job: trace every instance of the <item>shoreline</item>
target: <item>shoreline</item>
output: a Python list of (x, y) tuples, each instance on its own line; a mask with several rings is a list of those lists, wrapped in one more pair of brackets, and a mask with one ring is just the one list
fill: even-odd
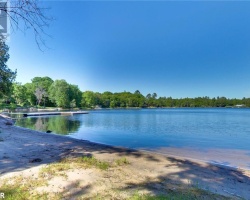
[[(62, 135), (60, 135), (52, 132), (48, 134), (58, 135), (62, 137), (67, 137), (74, 140), (79, 141), (87, 142), (92, 143), (98, 145), (104, 146), (110, 148), (118, 148), (125, 149), (133, 151), (137, 151), (143, 153), (150, 154), (154, 154), (167, 157), (173, 157), (175, 158), (188, 160), (192, 162), (200, 163), (204, 163), (216, 166), (225, 168), (231, 170), (242, 170), (249, 171), (250, 173), (250, 165), (249, 168), (246, 168), (238, 166), (234, 166), (229, 164), (225, 164), (214, 161), (210, 161), (203, 159), (198, 158), (194, 158), (182, 155), (175, 155), (175, 153), (166, 153), (153, 149), (149, 149), (137, 148), (139, 149), (126, 147), (121, 146), (117, 146), (104, 143), (95, 142), (88, 140), (78, 139), (73, 137)], [(15, 127), (23, 128), (28, 130), (32, 130), (27, 128), (17, 126)], [(42, 132), (40, 133), (44, 133), (46, 132)]]
[[(53, 135), (64, 138), (69, 138), (70, 140), (74, 140), (78, 142), (86, 142), (91, 144), (103, 146), (109, 148), (118, 148), (141, 152), (145, 153), (161, 155), (161, 156), (174, 157), (182, 159), (186, 159), (194, 162), (205, 163), (213, 165), (230, 169), (235, 170), (243, 170), (250, 171), (250, 168), (244, 168), (237, 166), (233, 166), (225, 164), (218, 163), (200, 159), (190, 157), (186, 156), (181, 156), (173, 154), (166, 153), (157, 151), (153, 149), (148, 150), (146, 149), (142, 149), (130, 148), (121, 146), (117, 146), (108, 144), (95, 142), (88, 140), (78, 139), (73, 137), (57, 134), (52, 132), (50, 133), (43, 132), (19, 126), (14, 125), (13, 118), (12, 118), (8, 116), (3, 113), (0, 113), (0, 117), (1, 117), (8, 120), (8, 122), (12, 122), (14, 127), (25, 130), (30, 131), (38, 132), (44, 134)], [(167, 107), (165, 108), (169, 108), (171, 107)]]
[[(27, 128), (19, 126), (15, 126), (12, 118), (2, 113), (1, 112), (0, 117), (7, 119), (7, 120), (12, 122), (14, 127), (25, 130), (30, 131), (38, 132), (44, 134), (53, 135), (64, 138), (69, 138), (70, 140), (74, 140), (77, 142), (86, 142), (94, 145), (98, 145), (103, 146), (109, 148), (117, 148), (126, 149), (132, 151), (136, 151), (151, 154), (155, 154), (168, 157), (175, 157), (181, 159), (186, 159), (192, 161), (192, 162), (205, 163), (213, 165), (220, 167), (226, 168), (232, 170), (245, 170), (250, 172), (250, 165), (249, 168), (244, 168), (237, 166), (233, 166), (225, 164), (214, 162), (209, 161), (190, 157), (186, 156), (181, 156), (173, 154), (166, 153), (157, 151), (153, 149), (148, 150), (146, 149), (141, 149), (131, 148), (120, 146), (116, 146), (108, 144), (95, 142), (87, 140), (79, 139), (73, 137), (62, 135), (57, 134), (52, 132), (50, 133), (43, 132), (34, 130)], [(169, 108), (171, 107), (167, 107), (165, 108)]]
[[(246, 149), (226, 148), (220, 148), (215, 147), (211, 148), (189, 147), (181, 146), (155, 147), (150, 148), (144, 147), (140, 148), (139, 146), (134, 148), (129, 146), (123, 146), (122, 144), (118, 144), (119, 147), (130, 148), (136, 150), (156, 153), (161, 155), (172, 156), (177, 156), (181, 158), (187, 159), (200, 162), (204, 162), (220, 166), (228, 167), (237, 169), (241, 169), (250, 170), (250, 151)], [(99, 141), (92, 141), (89, 137), (87, 140), (94, 143), (103, 145), (112, 146), (116, 147), (118, 145), (116, 144), (103, 143)], [(81, 141), (86, 139), (75, 138), (70, 136), (70, 137)], [(9, 118), (8, 116), (5, 117)]]
[[(150, 171), (158, 177), (164, 176), (172, 181), (181, 183), (185, 185), (189, 182), (193, 182), (197, 181), (202, 185), (208, 186), (214, 192), (224, 195), (235, 197), (234, 193), (249, 200), (250, 196), (250, 171), (246, 169), (235, 168), (214, 163), (208, 163), (198, 160), (191, 159), (184, 157), (143, 150), (131, 149), (109, 145), (96, 143), (89, 141), (54, 134), (35, 131), (30, 129), (6, 124), (10, 119), (0, 117), (0, 125), (1, 129), (0, 138), (0, 159), (0, 179), (13, 174), (19, 173), (25, 170), (31, 170), (32, 168), (53, 163), (67, 156), (92, 155), (101, 160), (113, 160), (120, 157), (126, 157), (131, 161), (135, 175), (143, 171)], [(34, 162), (38, 159), (42, 160), (39, 162)]]
[[(81, 142), (85, 143), (86, 142), (90, 144), (103, 146), (108, 148), (121, 149), (127, 150), (130, 151), (137, 151), (143, 153), (150, 154), (154, 154), (162, 156), (171, 157), (175, 157), (175, 158), (188, 160), (192, 162), (201, 163), (211, 164), (212, 165), (225, 168), (231, 170), (242, 170), (249, 171), (250, 173), (250, 165), (249, 168), (237, 166), (234, 166), (230, 164), (226, 164), (220, 163), (216, 161), (209, 161), (204, 159), (196, 158), (182, 155), (178, 155), (174, 154), (177, 152), (169, 153), (163, 152), (155, 150), (156, 149), (143, 149), (137, 148), (139, 149), (134, 148), (130, 148), (121, 146), (117, 146), (104, 143), (94, 142), (89, 140), (79, 139), (65, 135), (62, 135), (54, 133), (53, 132), (49, 133), (39, 131), (19, 126), (17, 126), (13, 125), (16, 127), (25, 130), (29, 131), (33, 131), (38, 132), (43, 134), (54, 135), (56, 136), (69, 138), (70, 140), (74, 140), (77, 142)], [(184, 150), (179, 150), (182, 151)]]

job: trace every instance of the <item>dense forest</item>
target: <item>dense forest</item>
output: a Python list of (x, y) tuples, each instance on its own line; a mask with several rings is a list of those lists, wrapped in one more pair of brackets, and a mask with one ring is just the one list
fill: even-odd
[(34, 77), (31, 82), (23, 85), (20, 83), (16, 83), (12, 84), (10, 92), (6, 95), (3, 95), (1, 99), (1, 108), (11, 108), (13, 109), (17, 107), (51, 107), (74, 108), (117, 108), (140, 107), (144, 108), (149, 107), (236, 107), (250, 107), (250, 98), (236, 99), (230, 99), (223, 97), (210, 98), (206, 96), (205, 97), (189, 98), (183, 98), (177, 99), (169, 97), (158, 97), (157, 93), (148, 94), (145, 96), (141, 94), (139, 90), (137, 90), (133, 93), (124, 91), (125, 92), (114, 93), (106, 91), (102, 93), (90, 91), (81, 92), (77, 85), (73, 85), (63, 80), (55, 80), (55, 81), (48, 77)]

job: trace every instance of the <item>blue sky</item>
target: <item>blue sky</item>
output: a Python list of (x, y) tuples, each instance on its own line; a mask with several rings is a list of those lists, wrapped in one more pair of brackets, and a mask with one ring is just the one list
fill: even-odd
[(51, 48), (41, 52), (36, 45), (33, 34), (30, 30), (25, 33), (17, 32), (11, 34), (9, 45), (10, 49), (10, 59), (8, 63), (9, 67), (18, 71), (17, 81), (23, 83), (30, 82), (34, 76), (48, 76), (54, 79), (64, 79), (70, 83), (77, 84), (82, 91), (89, 90), (100, 92), (108, 91), (115, 92), (128, 91), (133, 92), (138, 89), (144, 95), (155, 92), (160, 96), (171, 96), (175, 98), (206, 96), (212, 97), (223, 96), (234, 98), (250, 97), (250, 2), (197, 1), (75, 1), (57, 1), (53, 2), (42, 2), (51, 8), (50, 13), (55, 19), (46, 31), (53, 38), (47, 38), (47, 45)]

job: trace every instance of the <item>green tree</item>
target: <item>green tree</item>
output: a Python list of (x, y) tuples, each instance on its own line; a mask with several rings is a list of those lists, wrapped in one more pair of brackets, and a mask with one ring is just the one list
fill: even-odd
[(26, 92), (26, 87), (22, 85), (20, 84), (22, 83), (14, 83), (13, 86), (13, 96), (17, 104), (22, 106), (26, 104), (27, 103)]
[(217, 107), (223, 107), (227, 106), (227, 98), (225, 97), (217, 97), (216, 104)]
[(157, 97), (156, 93), (153, 93), (152, 96), (149, 92), (149, 94), (147, 94), (146, 98), (146, 102), (147, 106), (152, 107), (150, 106), (155, 106), (155, 98)]
[(134, 94), (139, 95), (141, 94), (139, 90), (136, 90), (134, 93)]
[(76, 106), (76, 100), (74, 98), (71, 102), (70, 100), (70, 108), (75, 108)]
[(15, 79), (16, 75), (16, 71), (14, 72), (10, 69), (8, 68), (7, 64), (6, 64), (9, 58), (9, 54), (8, 53), (9, 47), (5, 44), (4, 39), (0, 37), (0, 97), (9, 96), (11, 92), (12, 84)]
[[(38, 89), (39, 88), (41, 89), (42, 87), (44, 95), (42, 95), (42, 99), (41, 99), (43, 102), (45, 106), (45, 102), (47, 106), (53, 106), (53, 104), (50, 100), (48, 95), (50, 86), (52, 85), (54, 81), (49, 77), (45, 76), (47, 77), (34, 77), (32, 80), (31, 89), (30, 87), (30, 92), (34, 91), (33, 92), (34, 95)], [(32, 95), (30, 95), (30, 100), (32, 97)], [(41, 103), (40, 101), (39, 105)]]
[(72, 108), (76, 107), (80, 107), (81, 103), (82, 96), (82, 92), (80, 90), (77, 85), (75, 85), (69, 84), (69, 96), (71, 104), (70, 108), (71, 107)]
[[(39, 106), (42, 101), (45, 107), (45, 102), (47, 106), (52, 106), (56, 105), (54, 104), (50, 101), (48, 96), (49, 90), (49, 88), (54, 81), (49, 77), (45, 76), (47, 77), (34, 77), (31, 81), (33, 82), (29, 83), (27, 83), (23, 86), (25, 86), (27, 90), (26, 91), (27, 100), (31, 106), (37, 105), (37, 99), (42, 88), (43, 94), (40, 100), (39, 101)], [(36, 94), (38, 95), (37, 97), (36, 97), (35, 93)]]
[(105, 92), (100, 95), (100, 102), (101, 106), (105, 108), (109, 108), (110, 107), (110, 103), (113, 95), (113, 93), (107, 91)]
[(36, 97), (34, 93), (35, 91), (32, 83), (27, 83), (24, 85), (26, 89), (26, 97), (29, 104), (30, 105), (34, 106), (35, 104), (36, 106)]
[(139, 92), (139, 93), (134, 94), (135, 101), (136, 103), (136, 107), (145, 107), (146, 103), (146, 100), (144, 96)]
[(157, 94), (155, 93), (153, 93), (152, 96), (153, 99), (156, 99), (157, 98)]
[[(42, 99), (47, 97), (47, 93), (44, 88), (40, 87), (37, 87), (34, 94), (35, 94), (37, 101), (37, 105), (41, 105), (40, 104), (42, 100)], [(45, 99), (44, 101), (44, 106), (45, 104)]]
[(65, 107), (63, 108), (70, 107), (70, 87), (68, 83), (64, 80), (55, 80), (51, 86), (50, 85), (49, 92), (49, 99), (59, 107)]
[(41, 87), (45, 89), (46, 92), (47, 90), (48, 92), (49, 88), (54, 81), (49, 77), (45, 76), (47, 77), (35, 77), (31, 80), (34, 88)]
[(149, 99), (151, 98), (151, 94), (150, 93), (146, 95), (146, 98)]
[(94, 91), (85, 91), (84, 93), (83, 91), (82, 98), (82, 107), (87, 107), (89, 108), (94, 107), (99, 104), (100, 100), (99, 94), (97, 93), (92, 92)]

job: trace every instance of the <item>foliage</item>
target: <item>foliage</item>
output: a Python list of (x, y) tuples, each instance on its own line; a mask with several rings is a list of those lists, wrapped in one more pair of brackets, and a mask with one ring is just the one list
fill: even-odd
[(46, 183), (43, 179), (39, 179), (29, 178), (21, 176), (16, 176), (11, 179), (7, 179), (2, 181), (1, 184), (1, 192), (5, 193), (4, 194), (4, 199), (9, 200), (16, 200), (39, 199), (48, 199), (47, 197), (47, 193), (39, 194), (35, 192), (30, 193), (32, 192), (29, 191), (34, 191), (34, 187), (35, 188), (45, 185)]
[(236, 99), (229, 99), (225, 97), (209, 98), (211, 97), (183, 98), (177, 99), (170, 97), (158, 97), (157, 93), (148, 94), (144, 97), (138, 89), (133, 93), (124, 91), (122, 92), (113, 93), (108, 91), (102, 93), (86, 90), (88, 91), (81, 92), (77, 85), (68, 84), (65, 80), (57, 80), (53, 81), (50, 77), (34, 77), (31, 83), (27, 83), (23, 85), (16, 83), (11, 87), (9, 88), (12, 95), (6, 95), (1, 98), (2, 105), (13, 104), (35, 106), (38, 99), (38, 104), (43, 103), (43, 105), (54, 107), (56, 106), (66, 108), (73, 108), (77, 107), (90, 108), (94, 108), (98, 107), (105, 108), (136, 108), (159, 107), (209, 107), (233, 107), (240, 105), (239, 107), (250, 107), (250, 98)]
[(119, 166), (130, 164), (130, 163), (127, 159), (126, 157), (121, 157), (121, 158), (116, 160), (115, 163)]
[(10, 69), (6, 66), (8, 65), (6, 64), (9, 58), (9, 56), (8, 52), (9, 48), (5, 43), (4, 39), (0, 37), (0, 97), (8, 96), (11, 92), (12, 87), (11, 87), (14, 80), (16, 76), (16, 72), (14, 72)]
[(85, 91), (84, 93), (83, 91), (82, 98), (82, 103), (81, 101), (82, 107), (87, 107), (89, 108), (94, 107), (100, 103), (100, 100), (98, 94), (91, 91)]
[(91, 156), (90, 157), (86, 156), (83, 156), (83, 157), (79, 159), (79, 161), (85, 164), (86, 164), (86, 166), (90, 167), (92, 166), (98, 168), (102, 170), (107, 170), (109, 167), (110, 166), (108, 162), (98, 160), (95, 158)]
[(47, 90), (48, 92), (49, 88), (54, 81), (49, 77), (45, 76), (47, 77), (35, 77), (32, 79), (32, 83), (34, 88), (40, 87), (45, 89), (46, 92)]
[(45, 106), (45, 103), (50, 106), (53, 105), (49, 99), (48, 94), (50, 86), (52, 85), (54, 81), (49, 77), (45, 76), (47, 77), (34, 77), (32, 80), (31, 87), (31, 91), (36, 97), (38, 105), (40, 105), (40, 101), (41, 103), (42, 99)]
[(44, 88), (40, 87), (38, 87), (37, 89), (36, 87), (35, 93), (34, 93), (36, 97), (37, 101), (37, 105), (41, 105), (40, 104), (43, 98), (47, 96), (47, 94)]
[(82, 93), (78, 87), (79, 86), (75, 85), (69, 84), (69, 94), (70, 104), (70, 108), (80, 107), (82, 98)]
[(64, 80), (56, 80), (49, 88), (49, 98), (56, 106), (60, 107), (69, 108), (80, 107), (82, 95), (82, 93), (79, 89), (77, 85), (73, 85), (68, 83)]
[(50, 86), (49, 91), (49, 99), (59, 107), (69, 107), (70, 103), (69, 92), (70, 94), (69, 84), (64, 80), (57, 80)]
[(48, 92), (49, 88), (54, 81), (51, 78), (47, 77), (34, 77), (31, 83), (27, 83), (24, 85), (26, 88), (26, 97), (29, 105), (34, 106), (38, 104), (39, 106), (42, 101), (43, 103), (43, 105), (54, 106), (54, 104), (49, 100), (48, 96)]
[(92, 91), (87, 91), (83, 92), (82, 105), (84, 107), (93, 108), (98, 105), (103, 108), (114, 108), (143, 107), (141, 108), (148, 107), (228, 107), (232, 106), (241, 105), (248, 107), (250, 107), (250, 98), (243, 98), (242, 100), (238, 99), (228, 99), (224, 97), (211, 98), (207, 97), (190, 98), (186, 98), (174, 99), (171, 97), (161, 97), (157, 98), (157, 94), (155, 93), (151, 94), (147, 94), (145, 98), (138, 90), (133, 93), (127, 92), (113, 93), (109, 92), (99, 93), (95, 93)]
[(140, 194), (138, 192), (134, 193), (132, 197), (129, 198), (129, 200), (198, 200), (202, 199), (207, 200), (221, 200), (232, 199), (218, 194), (211, 193), (211, 192), (196, 188), (191, 187), (185, 189), (173, 191), (168, 191), (167, 194), (158, 195)]
[(22, 106), (26, 104), (27, 100), (26, 95), (26, 87), (22, 85), (20, 84), (22, 83), (14, 83), (13, 86), (13, 96), (15, 100), (15, 101), (17, 104)]
[(65, 171), (70, 169), (70, 165), (69, 163), (65, 163), (59, 162), (57, 163), (53, 163), (41, 168), (39, 172), (39, 177), (44, 178), (45, 178), (45, 177), (49, 179), (53, 178), (53, 176), (65, 176), (64, 170)]
[(26, 97), (29, 105), (36, 105), (36, 101), (35, 90), (34, 85), (31, 83), (27, 83), (24, 85), (26, 89)]

